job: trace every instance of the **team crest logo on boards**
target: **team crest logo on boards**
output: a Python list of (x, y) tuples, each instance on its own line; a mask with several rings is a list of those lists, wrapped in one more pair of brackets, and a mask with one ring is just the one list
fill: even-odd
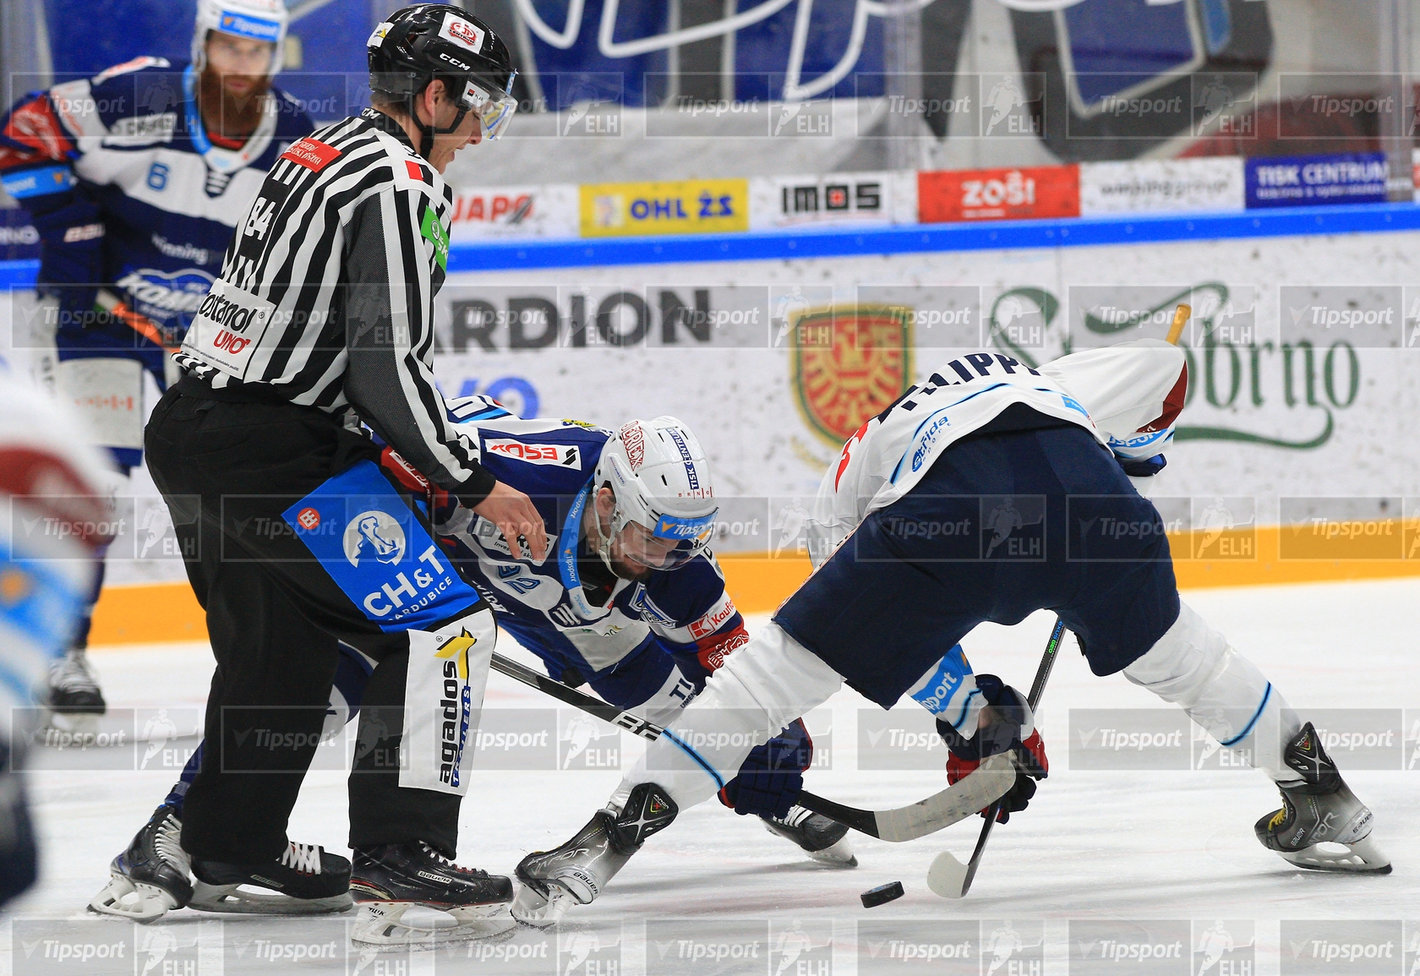
[(859, 426), (894, 402), (911, 385), (912, 309), (902, 306), (857, 304), (792, 310), (787, 321), (791, 379), (800, 411), (807, 426), (833, 448), (839, 447)]

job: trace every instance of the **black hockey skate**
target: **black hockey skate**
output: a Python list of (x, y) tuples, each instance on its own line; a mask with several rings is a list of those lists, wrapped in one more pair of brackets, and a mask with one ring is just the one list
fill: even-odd
[(646, 837), (663, 829), (672, 822), (677, 812), (676, 804), (661, 787), (653, 783), (641, 783), (632, 790), (622, 811), (614, 815), (608, 810), (599, 810), (586, 825), (566, 843), (551, 851), (531, 853), (518, 864), (516, 874), (522, 885), (511, 910), (514, 918), (525, 924), (542, 927), (557, 923), (573, 903), (586, 904), (594, 900), (609, 881), (642, 845)]
[(44, 703), (50, 711), (50, 724), (61, 731), (76, 733), (93, 733), (97, 727), (97, 718), (106, 713), (106, 703), (97, 680), (88, 663), (86, 651), (81, 648), (73, 648), (52, 665), (48, 677), (48, 687)]
[(1293, 864), (1314, 870), (1383, 873), (1392, 871), (1391, 863), (1371, 839), (1373, 816), (1344, 783), (1311, 723), (1307, 723), (1284, 749), (1284, 762), (1304, 779), (1300, 785), (1278, 785), (1284, 802), (1282, 808), (1258, 821), (1254, 828), (1260, 841)]
[(193, 896), (193, 887), (189, 879), (190, 863), (180, 844), (180, 823), (172, 807), (163, 805), (156, 810), (146, 825), (137, 833), (128, 848), (111, 861), (111, 878), (106, 887), (90, 900), (88, 907), (93, 912), (125, 917), (141, 923), (151, 923), (170, 911), (187, 905)]
[[(382, 945), (424, 944), (487, 938), (509, 932), (515, 924), (505, 909), (514, 894), (510, 878), (456, 865), (423, 842), (361, 847), (355, 850), (351, 892), (362, 909), (350, 935), (354, 941)], [(420, 905), (452, 916), (455, 924), (419, 926), (403, 922), (405, 912)]]
[(846, 837), (849, 830), (848, 826), (794, 804), (783, 819), (766, 815), (761, 818), (768, 830), (795, 843), (814, 860), (829, 865), (848, 868), (856, 867), (858, 862)]
[(326, 852), (321, 846), (290, 842), (279, 859), (269, 863), (239, 865), (194, 858), (191, 863), (195, 882), (189, 908), (211, 912), (308, 915), (342, 912), (354, 906), (350, 891), (351, 864), (345, 858)]

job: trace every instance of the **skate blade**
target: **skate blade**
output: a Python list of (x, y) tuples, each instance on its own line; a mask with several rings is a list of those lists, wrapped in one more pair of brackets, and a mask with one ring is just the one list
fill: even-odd
[[(351, 941), (372, 946), (413, 946), (434, 947), (456, 943), (509, 938), (518, 925), (509, 913), (507, 903), (454, 907), (413, 902), (361, 902), (359, 915), (351, 927)], [(404, 915), (412, 909), (427, 909), (416, 922), (405, 921)]]
[(1284, 859), (1297, 866), (1311, 870), (1330, 872), (1388, 874), (1393, 870), (1390, 860), (1369, 836), (1347, 844), (1325, 842), (1293, 852), (1279, 852)]
[(177, 900), (168, 892), (159, 886), (134, 881), (121, 875), (114, 875), (103, 889), (90, 900), (87, 906), (89, 911), (99, 914), (121, 917), (143, 924), (149, 924), (161, 918), (170, 911), (180, 907)]
[(858, 861), (846, 837), (819, 851), (807, 852), (809, 858), (814, 861), (832, 867), (846, 869), (858, 867)]
[(519, 923), (536, 928), (548, 928), (559, 923), (571, 907), (581, 903), (571, 891), (558, 882), (544, 882), (536, 885), (523, 881), (510, 908), (511, 915)]
[(279, 915), (314, 915), (346, 912), (355, 905), (349, 891), (328, 897), (304, 899), (278, 893), (255, 890), (239, 885), (210, 885), (194, 879), (194, 893), (187, 907), (200, 911), (217, 913)]

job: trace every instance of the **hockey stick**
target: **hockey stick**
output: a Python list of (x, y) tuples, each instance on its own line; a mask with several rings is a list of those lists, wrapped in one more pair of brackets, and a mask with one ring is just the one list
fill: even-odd
[(148, 318), (134, 311), (115, 293), (107, 289), (100, 289), (96, 298), (96, 304), (120, 322), (126, 325), (139, 335), (160, 347), (168, 354), (179, 353), (179, 347), (171, 345), (165, 341), (162, 331)]
[[(1015, 782), (1015, 770), (1008, 754), (1002, 753), (985, 761), (971, 775), (939, 792), (905, 807), (880, 810), (861, 809), (829, 800), (803, 789), (795, 801), (813, 812), (824, 815), (863, 833), (890, 842), (908, 841), (934, 832), (968, 817), (998, 800)], [(663, 728), (640, 716), (582, 692), (495, 652), (492, 656), (492, 668), (526, 685), (649, 740), (659, 738)]]
[[(928, 886), (935, 893), (943, 897), (954, 898), (964, 897), (970, 889), (1001, 805), (999, 801), (988, 810), (975, 847), (968, 863), (964, 866), (949, 851), (943, 851), (933, 860), (928, 873)], [(1037, 705), (1045, 683), (1053, 667), (1056, 654), (1064, 633), (1064, 622), (1057, 618), (1028, 697), (1028, 702), (1033, 711)], [(1172, 345), (1176, 345), (1191, 314), (1191, 305), (1179, 303), (1165, 341)]]
[[(964, 897), (970, 888), (982, 858), (986, 844), (1002, 806), (999, 799), (985, 812), (985, 820), (968, 863), (964, 865), (948, 851), (941, 852), (933, 861), (928, 871), (927, 880), (930, 890), (943, 897), (956, 898)], [(1065, 630), (1064, 622), (1057, 617), (1027, 698), (1030, 708), (1034, 711), (1041, 697), (1046, 682), (1053, 668)]]

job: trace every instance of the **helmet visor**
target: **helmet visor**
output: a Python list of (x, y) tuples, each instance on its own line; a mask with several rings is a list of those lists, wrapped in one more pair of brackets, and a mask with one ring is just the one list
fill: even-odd
[[(506, 132), (508, 124), (517, 109), (517, 101), (509, 91), (496, 91), (473, 79), (467, 79), (459, 107), (477, 114), (484, 139), (498, 139)], [(511, 90), (512, 80), (511, 74), (507, 86)]]
[(657, 515), (654, 526), (644, 525), (634, 520), (626, 520), (620, 533), (619, 547), (623, 555), (640, 564), (658, 571), (672, 570), (685, 564), (705, 551), (713, 534), (713, 527), (718, 508), (707, 515), (691, 518), (668, 515)]

